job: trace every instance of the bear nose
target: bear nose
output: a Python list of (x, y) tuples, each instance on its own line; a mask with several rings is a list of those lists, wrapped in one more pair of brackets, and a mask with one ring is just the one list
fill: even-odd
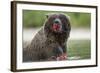
[(55, 23), (59, 23), (59, 21), (55, 21)]
[(54, 20), (54, 23), (58, 23), (56, 24), (60, 23), (60, 18), (59, 20), (58, 18)]

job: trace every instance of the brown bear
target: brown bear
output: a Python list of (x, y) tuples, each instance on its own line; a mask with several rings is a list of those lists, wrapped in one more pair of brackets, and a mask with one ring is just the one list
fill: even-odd
[(27, 62), (42, 61), (53, 61), (62, 60), (66, 60), (67, 58), (67, 44), (66, 46), (68, 38), (70, 34), (71, 27), (69, 17), (67, 15), (60, 13), (51, 13), (53, 14), (49, 14), (48, 13), (47, 18), (44, 24), (44, 25), (41, 29), (35, 36), (31, 42), (27, 47), (23, 49), (23, 62)]

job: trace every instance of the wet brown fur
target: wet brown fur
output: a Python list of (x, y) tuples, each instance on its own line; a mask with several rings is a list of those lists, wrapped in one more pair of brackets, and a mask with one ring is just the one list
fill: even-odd
[[(63, 14), (50, 14), (45, 22), (44, 25), (41, 29), (35, 36), (31, 42), (23, 51), (23, 61), (25, 62), (40, 61), (46, 61), (51, 60), (49, 59), (53, 56), (57, 55), (56, 54), (54, 51), (54, 49), (56, 49), (60, 46), (63, 50), (64, 54), (65, 53), (67, 52), (66, 48), (67, 50), (67, 45), (66, 45), (70, 32), (71, 28), (69, 18)], [(62, 22), (64, 27), (64, 31), (61, 33), (57, 33), (53, 32), (51, 27), (53, 23), (54, 18), (52, 17), (55, 15), (59, 16), (59, 18)], [(52, 60), (57, 60), (55, 59), (51, 59)]]

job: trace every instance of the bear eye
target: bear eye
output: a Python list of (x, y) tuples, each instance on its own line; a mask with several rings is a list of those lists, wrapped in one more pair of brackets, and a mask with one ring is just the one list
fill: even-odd
[(63, 23), (64, 22), (66, 21), (66, 18), (63, 17), (59, 17)]
[(49, 18), (50, 21), (52, 21), (56, 18), (52, 16), (52, 17)]
[(62, 16), (60, 16), (60, 19), (64, 19), (65, 21), (66, 17)]

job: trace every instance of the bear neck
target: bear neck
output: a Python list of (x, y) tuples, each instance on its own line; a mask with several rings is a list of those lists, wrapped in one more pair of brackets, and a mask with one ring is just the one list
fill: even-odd
[(50, 32), (45, 36), (47, 37), (49, 41), (53, 42), (54, 41), (59, 43), (60, 44), (66, 42), (68, 38), (66, 34), (67, 33), (56, 33)]

